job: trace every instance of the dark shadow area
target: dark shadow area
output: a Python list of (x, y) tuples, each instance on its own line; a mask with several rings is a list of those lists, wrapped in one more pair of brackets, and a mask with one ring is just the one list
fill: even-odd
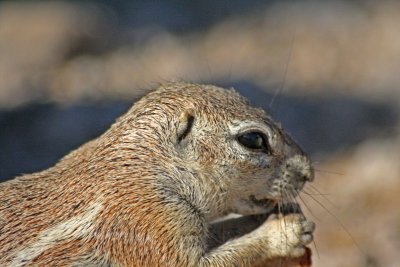
[(77, 3), (89, 3), (101, 6), (108, 9), (116, 15), (120, 27), (129, 29), (145, 27), (161, 27), (167, 31), (181, 34), (196, 31), (201, 31), (211, 26), (232, 16), (242, 15), (250, 12), (254, 14), (257, 10), (261, 10), (269, 4), (278, 1), (270, 1), (254, 0), (250, 1), (234, 0), (230, 0), (214, 1), (210, 0), (200, 1), (188, 1), (184, 2), (176, 0), (163, 0), (153, 1), (137, 0), (133, 1), (119, 0), (115, 1), (97, 0), (95, 1), (73, 1)]
[(12, 111), (0, 112), (0, 163), (0, 181), (20, 174), (29, 173), (45, 169), (55, 164), (59, 159), (70, 151), (78, 147), (85, 142), (90, 140), (100, 135), (113, 123), (115, 119), (129, 108), (131, 103), (113, 102), (115, 103), (109, 103), (82, 105), (78, 105), (67, 107), (62, 107), (51, 104), (36, 104)]
[(277, 214), (282, 214), (286, 215), (291, 214), (302, 214), (301, 208), (298, 204), (294, 203), (286, 203), (279, 206), (271, 206), (270, 210), (263, 214), (255, 215), (251, 215), (228, 219), (212, 223), (209, 228), (209, 236), (207, 242), (208, 249), (210, 250), (219, 246), (231, 239), (239, 237), (251, 232), (257, 228), (272, 214), (279, 215)]

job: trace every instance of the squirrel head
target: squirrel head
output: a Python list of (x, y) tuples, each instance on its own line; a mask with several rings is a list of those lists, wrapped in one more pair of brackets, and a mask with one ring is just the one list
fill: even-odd
[[(157, 158), (153, 167), (159, 170), (168, 169), (168, 177), (180, 177), (172, 181), (163, 181), (171, 187), (177, 187), (179, 192), (187, 199), (208, 211), (213, 218), (232, 212), (246, 215), (267, 212), (278, 203), (289, 201), (297, 195), (307, 181), (312, 181), (314, 175), (310, 160), (306, 154), (272, 118), (261, 109), (251, 106), (246, 99), (233, 90), (229, 90), (209, 85), (202, 85), (186, 83), (170, 83), (147, 95), (136, 104), (130, 112), (135, 120), (127, 121), (123, 119), (119, 123), (124, 123), (126, 131), (123, 136), (146, 136), (147, 144), (140, 142), (141, 150), (158, 151), (157, 157), (147, 156), (147, 163)], [(136, 124), (128, 128), (127, 124)], [(154, 138), (147, 138), (150, 134)]]

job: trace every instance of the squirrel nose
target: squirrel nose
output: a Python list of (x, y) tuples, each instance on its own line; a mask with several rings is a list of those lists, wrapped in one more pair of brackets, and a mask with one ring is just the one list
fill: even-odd
[(311, 164), (311, 163), (307, 157), (302, 155), (297, 155), (295, 156), (290, 158), (286, 160), (286, 169), (290, 172), (292, 172), (295, 176), (297, 181), (303, 183), (307, 182), (312, 182), (314, 179), (314, 169)]
[(306, 181), (311, 182), (314, 180), (315, 172), (314, 174), (314, 170), (311, 166), (309, 170), (307, 170), (307, 172), (303, 174), (302, 178), (306, 183)]

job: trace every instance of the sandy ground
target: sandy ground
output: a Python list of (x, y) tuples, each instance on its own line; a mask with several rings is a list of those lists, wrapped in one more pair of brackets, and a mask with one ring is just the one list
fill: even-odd
[[(307, 203), (308, 208), (304, 208), (311, 218), (315, 218), (318, 227), (317, 230), (315, 243), (320, 256), (314, 257), (317, 266), (400, 266), (400, 260), (398, 253), (400, 246), (400, 218), (397, 206), (400, 194), (400, 172), (399, 159), (400, 143), (398, 138), (397, 140), (368, 140), (350, 152), (332, 156), (326, 163), (316, 167), (319, 171), (315, 184), (306, 188), (300, 201)], [(328, 170), (335, 173), (327, 173)]]
[[(132, 99), (165, 80), (218, 81), (227, 84), (234, 81), (248, 81), (271, 92), (284, 85), (283, 93), (309, 97), (318, 96), (342, 95), (369, 102), (393, 106), (398, 114), (400, 99), (400, 76), (398, 72), (400, 65), (400, 4), (394, 1), (356, 1), (352, 2), (334, 1), (306, 1), (284, 2), (269, 5), (262, 9), (224, 19), (203, 30), (180, 34), (168, 32), (158, 25), (127, 30), (119, 28), (111, 13), (95, 5), (80, 5), (54, 2), (30, 3), (0, 2), (0, 109), (7, 110), (37, 102), (80, 103), (87, 101)], [(400, 215), (398, 207), (400, 192), (400, 134), (384, 134), (349, 145), (348, 149), (330, 151), (315, 155), (317, 174), (315, 183), (307, 187), (299, 200), (309, 217), (315, 219), (317, 226), (314, 254), (314, 266), (348, 266), (357, 267), (400, 266)], [(399, 123), (391, 125), (395, 133), (399, 132)]]

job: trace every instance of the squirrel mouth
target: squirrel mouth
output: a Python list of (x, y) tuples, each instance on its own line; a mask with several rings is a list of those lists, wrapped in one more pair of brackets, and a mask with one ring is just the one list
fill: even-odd
[(265, 208), (272, 208), (276, 206), (277, 202), (276, 200), (265, 198), (261, 199), (257, 199), (254, 195), (251, 195), (249, 198), (252, 203), (258, 206), (261, 206)]

